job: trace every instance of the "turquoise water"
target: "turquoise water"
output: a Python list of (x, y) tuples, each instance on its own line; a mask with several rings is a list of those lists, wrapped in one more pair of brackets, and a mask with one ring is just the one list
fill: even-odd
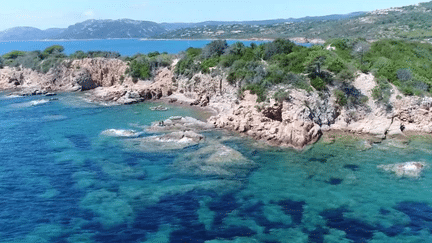
[[(83, 40), (61, 41), (58, 40), (54, 41), (18, 41), (0, 42), (0, 56), (13, 50), (30, 51), (39, 50), (43, 50), (48, 47), (54, 45), (62, 45), (65, 49), (65, 53), (68, 55), (80, 50), (87, 52), (88, 51), (95, 51), (99, 50), (104, 51), (111, 51), (118, 52), (122, 55), (129, 56), (139, 53), (147, 54), (147, 53), (156, 51), (163, 52), (167, 52), (171, 54), (175, 54), (185, 50), (190, 47), (200, 48), (211, 42), (208, 40), (150, 40), (128, 39), (115, 39), (111, 40)], [(245, 45), (249, 45), (253, 42), (257, 44), (264, 43), (261, 41), (242, 41)], [(232, 44), (237, 41), (229, 40), (227, 44)]]
[[(153, 112), (147, 109), (155, 104), (146, 103), (127, 106), (106, 107), (85, 103), (78, 95), (60, 95), (57, 100), (33, 106), (31, 101), (44, 99), (40, 97), (0, 99), (0, 242), (228, 242), (432, 242), (432, 171), (427, 168), (419, 179), (400, 178), (377, 169), (377, 165), (411, 161), (432, 162), (432, 143), (420, 141), (405, 145), (390, 141), (375, 145), (369, 150), (361, 151), (361, 141), (339, 142), (329, 145), (320, 143), (302, 152), (274, 148), (222, 131), (200, 132), (207, 137), (204, 143), (175, 150), (166, 150), (138, 146), (135, 139), (102, 136), (101, 132), (107, 129), (134, 129), (140, 131), (152, 122), (176, 115), (201, 117), (197, 111), (182, 107), (172, 107), (167, 111)], [(216, 155), (214, 147), (228, 147), (243, 163), (228, 164), (223, 161), (211, 165), (203, 162)], [(138, 140), (153, 135), (144, 132)]]

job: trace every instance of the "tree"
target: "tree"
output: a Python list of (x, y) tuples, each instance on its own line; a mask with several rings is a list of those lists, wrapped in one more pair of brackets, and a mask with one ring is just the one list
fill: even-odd
[(370, 44), (365, 41), (359, 41), (354, 45), (353, 50), (355, 56), (359, 56), (360, 58), (360, 64), (363, 64), (363, 58), (366, 53), (370, 50)]
[(210, 58), (216, 56), (221, 56), (224, 52), (226, 48), (227, 50), (228, 45), (226, 41), (224, 40), (215, 40), (208, 44), (203, 48), (202, 55), (205, 59)]
[(44, 50), (44, 53), (51, 55), (52, 54), (62, 53), (64, 51), (64, 47), (60, 45), (54, 45), (49, 47)]

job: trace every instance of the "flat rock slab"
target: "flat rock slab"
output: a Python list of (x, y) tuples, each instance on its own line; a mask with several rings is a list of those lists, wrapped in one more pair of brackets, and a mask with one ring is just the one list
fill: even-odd
[(425, 168), (426, 164), (422, 162), (405, 162), (407, 163), (403, 163), (384, 165), (379, 165), (378, 168), (382, 169), (385, 171), (391, 172), (395, 174), (399, 177), (403, 177), (416, 178), (420, 177), (421, 173)]

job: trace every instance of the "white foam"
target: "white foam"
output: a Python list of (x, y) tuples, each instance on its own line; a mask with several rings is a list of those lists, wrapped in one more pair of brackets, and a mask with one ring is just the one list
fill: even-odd
[(107, 136), (120, 137), (137, 137), (141, 135), (143, 133), (137, 132), (134, 130), (115, 129), (114, 129), (109, 129), (104, 131), (100, 134)]

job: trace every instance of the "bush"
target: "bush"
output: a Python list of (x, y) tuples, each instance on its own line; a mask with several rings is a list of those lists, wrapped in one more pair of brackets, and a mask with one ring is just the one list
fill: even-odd
[(412, 75), (410, 70), (406, 68), (401, 69), (397, 70), (397, 76), (399, 80), (404, 81), (408, 81), (412, 79)]
[(149, 79), (151, 76), (151, 72), (150, 67), (148, 62), (137, 60), (133, 60), (129, 65), (129, 67), (127, 71), (126, 71), (130, 76), (134, 78), (145, 79)]
[(215, 57), (208, 59), (207, 59), (202, 62), (201, 63), (201, 69), (203, 73), (209, 73), (209, 68), (217, 66), (219, 62), (219, 57), (215, 56)]
[(80, 50), (70, 55), (71, 60), (72, 59), (83, 59), (89, 57), (87, 56), (89, 55), (84, 52)]
[(224, 52), (226, 48), (227, 50), (228, 45), (226, 41), (224, 40), (215, 40), (205, 46), (202, 51), (202, 54), (201, 54), (204, 59), (210, 58), (216, 56), (221, 56)]
[(269, 60), (270, 59), (274, 56), (278, 54), (287, 54), (291, 53), (296, 45), (296, 44), (288, 40), (280, 39), (276, 39), (276, 40), (270, 43), (265, 43), (263, 46), (263, 54), (262, 58), (265, 60)]
[(335, 89), (333, 92), (333, 93), (336, 98), (336, 103), (340, 105), (340, 106), (344, 106), (347, 105), (347, 98), (344, 92), (338, 89)]
[(346, 66), (344, 62), (341, 58), (331, 58), (333, 59), (329, 59), (325, 61), (329, 63), (328, 64), (327, 68), (328, 70), (337, 74), (344, 70), (346, 70)]
[(278, 91), (274, 93), (273, 98), (279, 103), (283, 103), (283, 101), (289, 101), (290, 99), (290, 92), (288, 91), (284, 91), (286, 90), (279, 89)]
[(382, 77), (376, 80), (377, 84), (372, 90), (372, 96), (375, 101), (376, 99), (376, 102), (384, 104), (388, 104), (391, 94), (391, 87), (387, 79)]
[(311, 80), (311, 86), (315, 88), (316, 90), (320, 91), (325, 89), (326, 87), (326, 82), (319, 77), (317, 77)]
[(342, 82), (347, 81), (351, 82), (352, 81), (354, 80), (354, 73), (350, 70), (345, 69), (343, 70), (338, 74), (337, 73), (336, 79)]
[(51, 46), (47, 48), (43, 51), (44, 54), (49, 55), (61, 53), (64, 51), (64, 47), (60, 45), (55, 45)]
[(10, 59), (15, 59), (19, 57), (19, 56), (23, 56), (26, 55), (26, 52), (22, 51), (18, 51), (14, 50), (16, 51), (12, 51), (3, 55), (2, 58), (7, 60)]
[(266, 97), (266, 92), (265, 88), (257, 84), (250, 84), (243, 88), (242, 91), (249, 90), (251, 94), (256, 94), (258, 96), (257, 101), (257, 102), (261, 102), (265, 101)]

